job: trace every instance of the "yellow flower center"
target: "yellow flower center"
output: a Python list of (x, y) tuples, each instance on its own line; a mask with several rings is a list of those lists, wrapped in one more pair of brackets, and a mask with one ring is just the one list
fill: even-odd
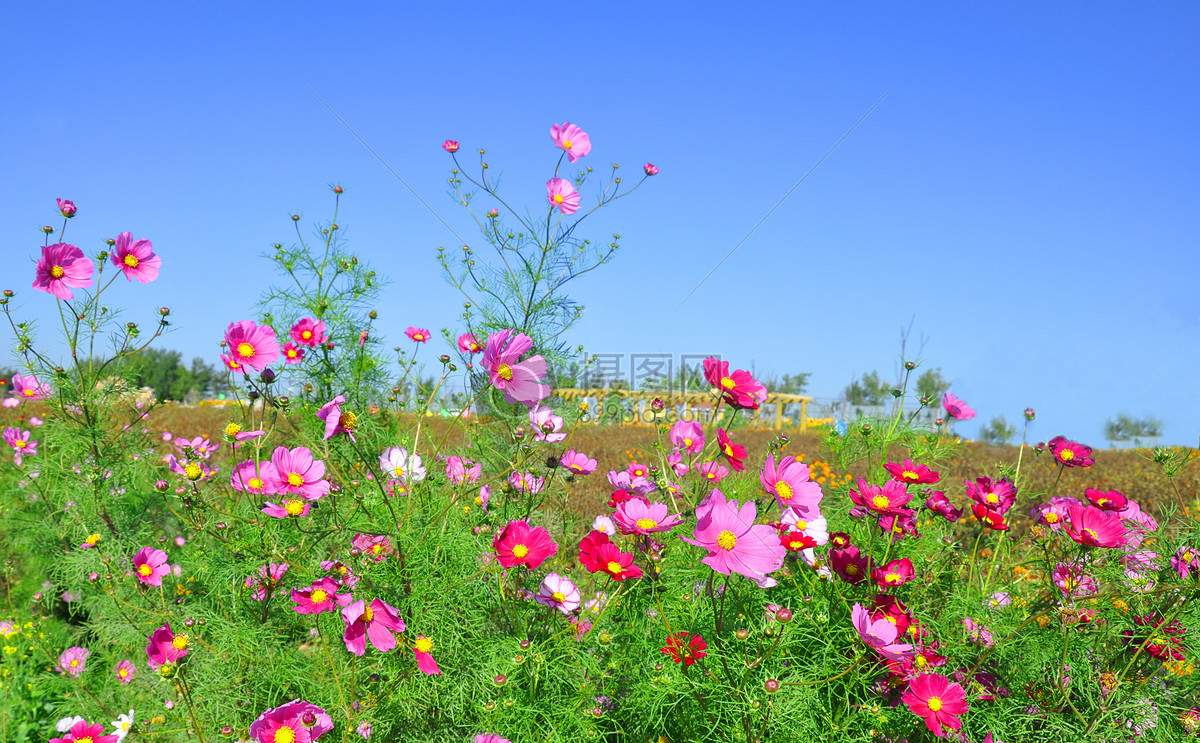
[(849, 564), (845, 566), (845, 572), (850, 576), (857, 575), (859, 571), (857, 565), (853, 564)]
[(794, 492), (791, 486), (786, 481), (780, 481), (775, 484), (776, 492), (779, 498), (785, 501), (790, 500)]
[(286, 349), (286, 353), (289, 358), (295, 358), (298, 356), (298, 352), (295, 348)]
[(136, 268), (139, 263), (138, 258), (131, 254), (128, 254), (123, 260), (125, 265), (131, 268)]
[(875, 495), (872, 500), (873, 508), (882, 510), (889, 508), (890, 502), (886, 496), (880, 495)]
[(308, 340), (312, 338), (313, 334), (311, 330), (305, 330), (300, 334), (304, 340)]
[(277, 729), (274, 734), (272, 743), (295, 743), (297, 737), (295, 731), (290, 726), (286, 726)]
[(21, 440), (15, 440), (12, 445), (16, 448), (25, 448), (27, 445), (25, 441)]
[(366, 606), (361, 616), (362, 620), (366, 623), (372, 622), (373, 618), (373, 611), (370, 606)]
[(1107, 503), (1111, 502), (1108, 498), (1104, 497), (1097, 498), (1097, 506), (1102, 507)]
[(304, 482), (302, 474), (292, 472), (287, 475), (287, 482), (290, 486), (297, 487), (302, 486)]
[(295, 517), (300, 516), (303, 512), (303, 505), (302, 501), (288, 500), (283, 502), (286, 513), (290, 516)]
[(187, 635), (181, 634), (175, 636), (172, 641), (172, 646), (178, 650), (183, 650), (187, 648), (189, 644), (189, 639)]
[(1069, 575), (1063, 579), (1064, 588), (1069, 592), (1079, 585), (1079, 581)]
[(717, 540), (718, 546), (725, 550), (729, 550), (733, 549), (737, 541), (736, 535), (732, 532), (728, 530), (724, 530), (718, 534)]
[(397, 465), (394, 469), (394, 477), (401, 478), (405, 476), (405, 471), (403, 465)]
[(795, 524), (796, 529), (802, 531), (806, 530), (807, 526), (807, 522), (802, 520), (797, 520), (796, 525)]
[(731, 444), (724, 444), (723, 451), (727, 457), (733, 458), (733, 450)]
[(1194, 556), (1194, 553), (1190, 551), (1185, 551), (1182, 557), (1184, 562), (1191, 562)]
[(249, 488), (257, 490), (261, 490), (264, 486), (264, 481), (257, 477), (252, 477), (247, 484)]
[(184, 469), (185, 476), (193, 480), (197, 479), (204, 473), (200, 465), (193, 463), (189, 463)]
[(562, 195), (560, 194), (555, 194), (553, 198), (556, 204), (560, 204), (563, 203), (564, 199)]
[(610, 561), (607, 565), (607, 570), (615, 575), (620, 574), (623, 570), (623, 566), (618, 562), (614, 561)]
[(931, 711), (936, 712), (941, 710), (943, 705), (942, 700), (938, 697), (930, 697), (927, 702), (927, 705)]
[(907, 480), (915, 480), (919, 479), (918, 474), (914, 471), (908, 470), (902, 471), (902, 479)]
[(1052, 524), (1059, 522), (1059, 515), (1053, 512), (1049, 512), (1045, 514), (1044, 519), (1047, 523)]
[(725, 376), (720, 381), (722, 387), (726, 389), (732, 389), (736, 387), (736, 383), (731, 377)]
[(149, 577), (153, 572), (153, 570), (150, 565), (146, 564), (141, 564), (137, 569), (138, 573), (145, 577)]
[(79, 665), (79, 661), (76, 659), (72, 659), (70, 662), (70, 667), (76, 667)]
[(414, 644), (414, 648), (417, 652), (424, 653), (428, 653), (432, 651), (433, 645), (432, 641), (428, 638), (424, 636), (419, 636)]
[(519, 558), (523, 558), (527, 556), (529, 552), (528, 546), (522, 544), (518, 544), (513, 547), (512, 552), (515, 557)]
[(564, 603), (566, 596), (562, 592), (556, 591), (551, 594), (551, 599), (556, 603)]
[(81, 738), (74, 738), (75, 743), (94, 743), (94, 739), (90, 736), (86, 736)]
[(252, 358), (255, 354), (255, 350), (253, 345), (247, 342), (242, 342), (238, 344), (236, 351), (238, 355), (244, 358)]
[(998, 504), (999, 500), (998, 496), (994, 493), (989, 493), (985, 496), (985, 500), (990, 504)]
[(35, 391), (32, 389), (27, 389), (23, 390), (23, 395), (27, 397), (32, 397), (35, 395)]
[(383, 544), (374, 544), (371, 548), (372, 553), (376, 555), (380, 554), (383, 548)]
[(657, 526), (657, 522), (655, 520), (647, 518), (643, 518), (637, 520), (636, 524), (637, 528), (647, 530), (652, 529)]
[(885, 582), (889, 584), (898, 584), (901, 580), (901, 576), (896, 573), (888, 573), (885, 577)]
[(224, 431), (227, 436), (232, 437), (236, 436), (237, 434), (241, 432), (241, 428), (239, 424), (235, 423), (230, 423), (225, 427)]
[(339, 426), (349, 431), (354, 430), (357, 423), (357, 416), (352, 412), (346, 411), (341, 414), (339, 418)]
[(62, 267), (55, 265), (50, 270), (50, 274), (53, 278), (57, 279), (61, 278), (66, 273)]
[(128, 677), (129, 673), (127, 669), (122, 668), (117, 671), (119, 678), (124, 678)]
[(1068, 461), (1074, 458), (1074, 452), (1068, 449), (1060, 452), (1059, 456), (1060, 460), (1064, 461)]
[(690, 448), (692, 445), (693, 440), (690, 438), (684, 438), (683, 441), (685, 448)]
[(93, 545), (97, 544), (100, 539), (100, 535), (97, 533), (93, 533), (88, 536), (85, 540), (86, 543)]
[(565, 150), (570, 150), (572, 146), (572, 142), (569, 140), (564, 140), (563, 145), (562, 145)]
[(1094, 540), (1099, 541), (1097, 533), (1093, 529), (1085, 528), (1080, 531), (1087, 534)]
[(322, 589), (314, 589), (310, 595), (310, 600), (314, 603), (320, 603), (325, 602), (328, 598), (327, 592)]
[(926, 667), (928, 662), (924, 655), (917, 655), (915, 659), (914, 658), (914, 663), (917, 667), (922, 668)]

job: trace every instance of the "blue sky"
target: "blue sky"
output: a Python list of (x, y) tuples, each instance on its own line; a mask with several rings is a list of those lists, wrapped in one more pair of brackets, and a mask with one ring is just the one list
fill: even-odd
[[(164, 345), (213, 360), (226, 323), (247, 317), (269, 276), (262, 252), (292, 236), (291, 212), (310, 222), (328, 217), (330, 182), (346, 187), (340, 220), (353, 247), (395, 282), (380, 310), (382, 332), (399, 342), (404, 326), (453, 327), (463, 299), (440, 277), (435, 248), (458, 241), (307, 92), (315, 88), (457, 232), (473, 238), (469, 218), (445, 193), (450, 162), (439, 143), (453, 137), (469, 152), (483, 146), (511, 201), (539, 206), (555, 157), (548, 126), (570, 119), (591, 133), (593, 167), (619, 162), (630, 177), (648, 160), (662, 168), (638, 193), (607, 208), (583, 233), (597, 240), (620, 231), (624, 247), (616, 262), (572, 287), (587, 311), (571, 338), (597, 352), (719, 352), (736, 366), (772, 373), (811, 372), (810, 393), (835, 398), (854, 375), (896, 367), (901, 327), (928, 339), (922, 354), (981, 415), (1017, 421), (1026, 405), (1039, 410), (1032, 437), (1063, 434), (1101, 445), (1103, 420), (1119, 412), (1162, 418), (1168, 443), (1195, 444), (1200, 430), (1200, 303), (1198, 299), (1200, 71), (1200, 5), (1182, 3), (823, 4), (761, 3), (736, 8), (666, 2), (593, 5), (464, 3), (456, 4), (123, 5), (101, 11), (68, 4), (14, 6), (5, 10), (0, 222), (4, 285), (16, 288), (24, 317), (48, 316), (53, 299), (28, 289), (43, 224), (54, 224), (54, 197), (73, 198), (80, 210), (68, 238), (90, 252), (122, 230), (151, 239), (164, 263), (159, 282), (118, 287), (117, 300), (146, 323), (159, 304), (174, 308), (175, 331)], [(677, 313), (671, 310), (879, 96), (892, 93)]]

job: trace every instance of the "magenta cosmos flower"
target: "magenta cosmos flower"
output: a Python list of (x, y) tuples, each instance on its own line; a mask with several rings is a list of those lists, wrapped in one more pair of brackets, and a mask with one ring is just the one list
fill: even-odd
[(511, 741), (498, 735), (490, 733), (480, 733), (475, 736), (475, 743), (511, 743)]
[(573, 450), (569, 450), (559, 459), (559, 465), (564, 468), (575, 474), (582, 475), (590, 474), (595, 472), (597, 468), (597, 460), (589, 458), (587, 454)]
[(758, 382), (750, 373), (743, 370), (730, 371), (730, 363), (711, 357), (704, 360), (703, 369), (706, 380), (720, 391), (726, 403), (735, 408), (758, 409), (760, 404), (767, 399), (767, 391), (765, 386)]
[(288, 335), (298, 344), (309, 347), (317, 347), (327, 341), (325, 322), (306, 317), (302, 319), (292, 326)]
[(329, 577), (323, 577), (307, 587), (293, 590), (291, 596), (296, 605), (294, 609), (297, 613), (306, 614), (317, 614), (329, 611), (336, 611), (338, 607), (345, 607), (352, 599), (351, 593), (341, 594), (337, 592), (340, 586), (337, 581)]
[(1110, 490), (1106, 491), (1090, 488), (1085, 488), (1085, 495), (1090, 502), (1097, 507), (1107, 511), (1120, 511), (1126, 507), (1128, 500), (1123, 494), (1115, 490)]
[(246, 367), (260, 372), (279, 357), (280, 349), (275, 332), (270, 326), (265, 325), (259, 326), (250, 319), (228, 324), (224, 341), (229, 349), (229, 355), (232, 361), (237, 363), (239, 367)]
[(1126, 528), (1121, 518), (1093, 506), (1080, 506), (1068, 507), (1068, 523), (1064, 525), (1064, 530), (1071, 539), (1082, 545), (1105, 548), (1112, 548), (1124, 545), (1126, 541)]
[(463, 353), (471, 355), (484, 351), (484, 346), (480, 344), (475, 335), (470, 333), (464, 333), (459, 336), (457, 340), (457, 347)]
[(509, 403), (519, 402), (529, 407), (550, 395), (550, 387), (539, 382), (546, 373), (547, 365), (543, 356), (535, 355), (521, 362), (520, 357), (532, 349), (532, 339), (511, 329), (504, 329), (489, 336), (481, 362), (489, 375), (489, 380), (494, 387), (502, 392)]
[(727, 500), (721, 491), (714, 489), (703, 505), (697, 510), (697, 524), (694, 531), (694, 538), (680, 537), (685, 541), (704, 548), (709, 552), (701, 561), (717, 572), (727, 575), (736, 572), (754, 581), (762, 588), (772, 587), (777, 582), (768, 575), (781, 567), (787, 551), (779, 541), (777, 533), (771, 526), (755, 524), (757, 513), (753, 501), (740, 506), (737, 500)]
[(551, 136), (555, 146), (565, 151), (570, 163), (573, 163), (590, 152), (591, 147), (589, 135), (577, 126), (567, 121), (562, 124), (556, 124), (551, 126)]
[(230, 484), (236, 490), (252, 493), (258, 495), (275, 493), (275, 482), (278, 476), (274, 466), (270, 461), (258, 462), (247, 460), (238, 465), (232, 472)]
[(431, 336), (429, 330), (415, 327), (410, 325), (406, 330), (406, 334), (409, 339), (415, 342), (422, 343), (427, 343)]
[(1063, 593), (1065, 598), (1072, 599), (1090, 596), (1098, 592), (1098, 586), (1094, 578), (1086, 572), (1085, 568), (1081, 565), (1071, 563), (1059, 562), (1052, 573), (1052, 581)]
[(263, 513), (279, 519), (290, 518), (297, 518), (307, 516), (310, 511), (311, 507), (307, 501), (296, 499), (282, 499), (279, 504), (267, 500), (264, 507), (260, 510)]
[(90, 654), (90, 650), (79, 646), (74, 646), (67, 649), (60, 655), (55, 669), (60, 673), (76, 677), (86, 670), (86, 661)]
[(898, 587), (912, 580), (915, 575), (911, 559), (906, 558), (891, 561), (885, 567), (873, 569), (871, 574), (873, 579), (879, 587), (886, 589)]
[(346, 398), (339, 394), (319, 409), (316, 415), (325, 423), (325, 430), (323, 438), (327, 440), (338, 434), (346, 434), (352, 441), (356, 441), (354, 433), (357, 423), (357, 416), (351, 411), (342, 411), (341, 405), (346, 402)]
[(861, 639), (887, 660), (900, 662), (915, 655), (915, 649), (910, 645), (896, 642), (899, 631), (894, 623), (883, 617), (872, 621), (870, 612), (857, 602), (852, 609), (852, 622)]
[(958, 684), (939, 674), (920, 674), (911, 679), (906, 690), (901, 696), (901, 701), (916, 715), (923, 718), (929, 730), (937, 737), (944, 737), (945, 729), (959, 730), (962, 726), (959, 716), (968, 711), (969, 707), (964, 689)]
[(648, 503), (640, 499), (632, 499), (619, 503), (611, 518), (624, 534), (646, 535), (657, 532), (668, 531), (680, 523), (683, 519), (679, 514), (669, 514), (670, 508), (664, 503)]
[(482, 473), (482, 466), (466, 458), (451, 454), (446, 461), (446, 472), (447, 480), (453, 484), (458, 485), (477, 482), (480, 478)]
[(155, 630), (148, 638), (149, 643), (146, 649), (149, 667), (156, 668), (166, 664), (173, 664), (188, 654), (189, 637), (185, 634), (176, 635), (171, 630), (167, 622), (161, 627)]
[(580, 195), (573, 185), (567, 180), (559, 178), (551, 178), (546, 185), (548, 202), (552, 208), (557, 207), (563, 215), (569, 215), (574, 213), (578, 210), (580, 202)]
[(705, 438), (702, 425), (698, 421), (680, 420), (675, 423), (670, 430), (669, 437), (672, 444), (680, 450), (692, 454), (700, 454), (704, 448)]
[(266, 599), (268, 591), (273, 591), (275, 587), (289, 569), (289, 565), (285, 563), (270, 563), (260, 566), (256, 572), (247, 576), (244, 582), (244, 588), (255, 590), (251, 597), (258, 602)]
[(41, 256), (37, 262), (33, 288), (49, 293), (60, 299), (69, 300), (74, 296), (70, 288), (84, 288), (92, 285), (93, 264), (77, 246), (63, 243), (59, 243), (43, 247)]
[(979, 477), (974, 484), (965, 480), (966, 494), (971, 500), (1003, 515), (1010, 509), (1015, 502), (1017, 494), (1016, 488), (1007, 480), (1002, 478), (994, 481), (989, 477)]
[(925, 504), (926, 508), (941, 515), (949, 522), (956, 522), (962, 515), (961, 509), (955, 508), (943, 491), (933, 491), (926, 497)]
[(152, 241), (145, 239), (133, 240), (130, 232), (124, 232), (117, 237), (111, 256), (112, 263), (123, 272), (128, 281), (136, 280), (142, 283), (149, 283), (158, 277), (161, 263), (161, 259), (153, 253)]
[(291, 702), (266, 711), (251, 723), (249, 731), (250, 738), (261, 743), (309, 743), (334, 728), (331, 716), (322, 708), (297, 698)]
[(77, 212), (77, 208), (73, 201), (64, 199), (56, 198), (56, 202), (59, 212), (65, 218), (69, 219), (75, 216)]
[(976, 411), (959, 398), (947, 391), (944, 395), (942, 403), (947, 414), (952, 418), (959, 420), (968, 420), (976, 417)]
[(357, 656), (364, 655), (367, 639), (379, 652), (386, 652), (396, 647), (397, 643), (392, 632), (404, 632), (406, 627), (395, 608), (377, 598), (371, 601), (369, 605), (363, 600), (358, 600), (342, 609), (342, 616), (346, 625), (344, 640), (347, 650)]
[(169, 574), (171, 570), (167, 564), (168, 556), (164, 551), (147, 546), (140, 549), (133, 558), (133, 572), (136, 578), (144, 585), (161, 586), (163, 577)]
[(130, 683), (137, 670), (135, 665), (129, 659), (122, 659), (114, 668), (114, 672), (122, 684), (126, 684)]
[(306, 353), (305, 349), (294, 342), (287, 342), (282, 348), (282, 353), (285, 364), (298, 364), (302, 362)]
[(42, 383), (33, 375), (14, 374), (11, 379), (14, 395), (21, 400), (31, 401), (47, 399), (51, 393), (49, 386)]
[(529, 410), (529, 420), (534, 433), (534, 441), (543, 441), (555, 443), (565, 440), (567, 434), (563, 432), (564, 422), (562, 417), (554, 414), (552, 409), (539, 402)]
[(916, 484), (936, 484), (940, 479), (939, 473), (931, 471), (927, 466), (915, 464), (912, 460), (906, 459), (900, 464), (888, 462), (884, 466), (894, 479), (907, 485)]
[(439, 675), (441, 672), (439, 667), (432, 655), (433, 643), (431, 639), (423, 635), (418, 635), (415, 639), (412, 647), (417, 664), (418, 670), (428, 675)]
[(50, 743), (118, 743), (122, 738), (115, 734), (105, 734), (103, 724), (91, 724), (83, 719), (72, 725), (66, 737), (56, 737), (50, 739)]
[(1091, 447), (1086, 446), (1060, 435), (1055, 437), (1048, 442), (1048, 447), (1056, 462), (1066, 467), (1089, 467), (1094, 463)]
[(493, 548), (501, 565), (506, 568), (512, 568), (522, 564), (531, 570), (537, 568), (549, 557), (557, 553), (559, 547), (551, 538), (547, 530), (541, 527), (532, 527), (524, 520), (510, 522), (496, 533), (493, 542)]
[(850, 489), (850, 498), (857, 505), (868, 510), (883, 514), (893, 514), (901, 512), (913, 497), (907, 490), (904, 484), (895, 480), (890, 480), (880, 486), (869, 483), (860, 477), (858, 481), (858, 490)]
[(322, 461), (314, 459), (310, 450), (304, 447), (299, 447), (290, 450), (280, 445), (274, 452), (271, 460), (275, 470), (275, 477), (272, 484), (275, 493), (300, 495), (309, 501), (321, 498), (328, 492), (330, 485), (328, 481), (324, 480), (325, 466)]
[(556, 573), (550, 573), (543, 580), (539, 588), (539, 593), (533, 596), (534, 601), (544, 606), (557, 609), (564, 614), (569, 614), (579, 607), (581, 602), (581, 593), (577, 586), (569, 579)]
[(773, 454), (768, 454), (761, 469), (760, 482), (766, 492), (776, 497), (782, 507), (795, 509), (800, 514), (816, 512), (823, 497), (820, 485), (809, 480), (809, 468), (790, 455), (783, 458), (777, 465)]

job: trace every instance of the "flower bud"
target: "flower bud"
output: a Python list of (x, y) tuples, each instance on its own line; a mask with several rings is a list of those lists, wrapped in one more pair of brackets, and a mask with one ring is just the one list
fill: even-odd
[(60, 214), (65, 218), (71, 218), (75, 216), (77, 212), (76, 206), (71, 200), (56, 199)]
[(368, 317), (373, 320), (378, 318), (378, 315), (377, 311), (373, 310), (368, 313)]
[(175, 666), (169, 663), (159, 666), (158, 672), (161, 677), (167, 679), (174, 677), (175, 673)]
[(1031, 421), (1035, 419), (1036, 414), (1034, 408), (1025, 408), (1024, 415), (1027, 421)]
[(10, 298), (14, 296), (14, 291), (10, 289), (6, 289), (2, 291), (5, 298), (6, 297)]
[(41, 602), (44, 597), (44, 595), (40, 592), (38, 592), (33, 595), (33, 600), (36, 602)]
[(651, 163), (648, 162), (644, 164), (644, 171), (647, 176), (653, 176), (658, 174), (659, 168)]
[(439, 357), (439, 361), (444, 364), (448, 364), (450, 361), (450, 356), (445, 354), (444, 354)]
[(226, 724), (221, 727), (221, 734), (225, 737), (231, 737), (234, 731), (233, 726)]
[(487, 701), (484, 706), (486, 710), (490, 712), (495, 710), (497, 704), (493, 701)]
[(194, 618), (189, 617), (184, 620), (185, 627), (190, 628), (196, 625), (196, 621)]
[(159, 492), (164, 492), (168, 489), (169, 485), (167, 481), (161, 479), (156, 481), (154, 485), (155, 489)]
[(444, 150), (452, 154), (458, 151), (459, 147), (459, 143), (453, 140), (447, 139), (442, 145)]
[[(315, 713), (311, 710), (306, 710), (301, 718), (304, 725), (310, 727), (316, 724), (317, 720)], [(339, 192), (340, 192), (340, 189), (334, 189)]]
[(498, 687), (501, 687), (505, 685), (507, 681), (507, 677), (503, 674), (500, 674), (495, 676), (493, 680), (495, 685)]
[(54, 228), (51, 226), (42, 226), (41, 231), (42, 231), (46, 234), (50, 234), (54, 232)]
[(768, 693), (773, 693), (777, 692), (780, 687), (780, 682), (775, 679), (768, 679), (765, 683), (765, 688)]
[(745, 641), (749, 638), (750, 634), (749, 630), (745, 628), (740, 628), (736, 630), (735, 635), (736, 639), (740, 641)]
[(935, 419), (935, 425), (940, 427), (941, 426), (945, 424), (944, 418), (939, 417)]
[(344, 189), (340, 186), (335, 186), (334, 185), (333, 190), (334, 193), (339, 195), (343, 193)]
[(904, 361), (904, 368), (909, 371), (913, 370), (917, 367), (917, 363), (912, 361)]
[(793, 613), (790, 609), (784, 608), (780, 608), (775, 615), (777, 620), (782, 623), (789, 623), (793, 617)]
[(655, 412), (662, 412), (665, 408), (665, 403), (661, 399), (656, 397), (652, 400), (651, 405), (651, 409)]
[(98, 582), (100, 575), (96, 572), (90, 572), (88, 578), (89, 582)]

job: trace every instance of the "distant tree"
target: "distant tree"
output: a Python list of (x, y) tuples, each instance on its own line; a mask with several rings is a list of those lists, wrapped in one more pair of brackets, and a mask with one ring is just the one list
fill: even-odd
[(779, 378), (768, 377), (762, 380), (769, 392), (777, 392), (783, 394), (802, 394), (806, 391), (809, 379), (811, 378), (811, 373), (803, 372), (793, 374), (786, 374)]
[(869, 406), (882, 405), (892, 400), (892, 385), (882, 380), (877, 371), (871, 371), (860, 379), (856, 378), (845, 388), (843, 394), (847, 402), (852, 405)]
[(193, 359), (190, 367), (182, 363), (182, 354), (176, 350), (149, 348), (124, 358), (124, 369), (135, 387), (151, 387), (159, 400), (185, 401), (194, 398), (201, 398), (213, 395), (224, 377), (212, 366), (199, 357)]
[(991, 419), (989, 423), (980, 430), (980, 438), (984, 441), (990, 444), (1006, 444), (1010, 442), (1016, 434), (1017, 430), (1015, 426), (1008, 423), (1003, 416), (998, 416)]
[(950, 387), (949, 382), (943, 378), (940, 368), (925, 370), (917, 379), (916, 386), (919, 398), (924, 399), (939, 400)]
[(1112, 442), (1140, 441), (1141, 439), (1156, 438), (1162, 435), (1162, 422), (1152, 417), (1136, 418), (1124, 414), (1120, 414), (1106, 422), (1105, 431), (1105, 438)]

